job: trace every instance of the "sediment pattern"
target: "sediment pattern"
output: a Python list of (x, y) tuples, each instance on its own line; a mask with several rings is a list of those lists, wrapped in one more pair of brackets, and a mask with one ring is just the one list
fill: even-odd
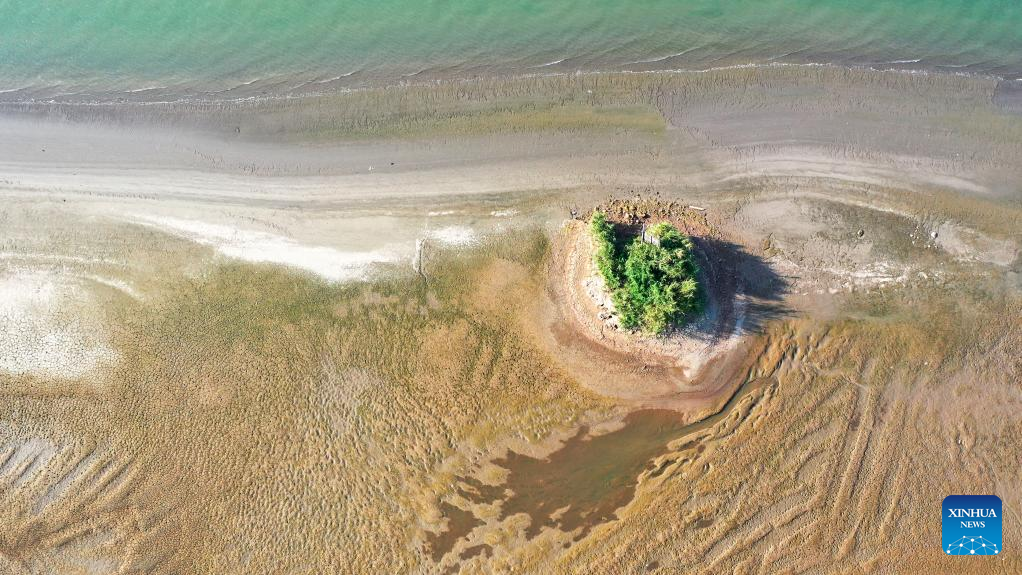
[[(681, 74), (585, 76), (488, 80), (287, 100), (130, 105), (4, 104), (0, 217), (0, 286), (8, 296), (0, 307), (0, 571), (15, 573), (745, 573), (946, 572), (963, 566), (940, 553), (937, 508), (948, 492), (993, 492), (1017, 509), (1022, 365), (1019, 174), (1020, 118), (997, 107), (995, 81), (834, 69), (788, 68)], [(699, 231), (749, 257), (725, 268), (748, 299), (735, 345), (706, 361), (699, 375), (672, 373), (671, 392), (693, 392), (685, 404), (643, 403), (663, 388), (658, 365), (592, 337), (585, 346), (559, 314), (567, 307), (562, 251), (566, 220), (615, 197), (621, 204), (673, 202), (700, 223)], [(326, 274), (311, 255), (352, 255), (357, 274)], [(1008, 555), (968, 563), (975, 572), (1017, 572), (1019, 562)], [(590, 384), (627, 374), (627, 398)], [(1005, 549), (1021, 539), (1017, 522), (1005, 522)]]

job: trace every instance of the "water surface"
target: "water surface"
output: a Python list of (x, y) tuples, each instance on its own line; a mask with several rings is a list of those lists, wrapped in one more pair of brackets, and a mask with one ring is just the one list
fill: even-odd
[(579, 0), (489, 2), (485, 0), (269, 1), (253, 0), (109, 0), (55, 1), (0, 0), (0, 97), (23, 99), (113, 94), (180, 95), (294, 93), (445, 77), (605, 70), (696, 69), (743, 64), (818, 63), (976, 73), (1015, 78), (1022, 75), (1022, 3), (1012, 0), (726, 0), (641, 1)]

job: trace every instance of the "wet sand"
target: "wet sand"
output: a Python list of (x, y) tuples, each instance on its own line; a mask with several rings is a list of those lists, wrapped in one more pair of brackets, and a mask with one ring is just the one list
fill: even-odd
[[(1019, 311), (1022, 124), (1003, 88), (991, 80), (804, 67), (686, 74), (592, 75), (443, 84), (292, 100), (210, 104), (6, 105), (0, 111), (0, 285), (8, 294), (31, 280), (33, 289), (0, 305), (3, 348), (4, 425), (0, 429), (0, 570), (22, 572), (113, 571), (236, 573), (311, 568), (328, 572), (628, 572), (643, 568), (671, 572), (847, 570), (891, 565), (896, 553), (908, 572), (951, 568), (919, 547), (936, 535), (924, 508), (950, 488), (997, 491), (1009, 508), (1016, 500)], [(704, 365), (701, 380), (642, 371), (632, 356), (583, 342), (566, 323), (551, 322), (568, 302), (555, 296), (557, 244), (573, 211), (636, 195), (700, 206), (723, 238), (758, 258), (786, 283), (784, 315), (751, 325), (739, 344)], [(73, 343), (42, 372), (24, 360), (46, 352), (55, 326)], [(422, 277), (410, 265), (418, 239), (426, 246)], [(771, 381), (747, 397), (732, 394), (746, 381)], [(949, 449), (962, 464), (947, 467)]]

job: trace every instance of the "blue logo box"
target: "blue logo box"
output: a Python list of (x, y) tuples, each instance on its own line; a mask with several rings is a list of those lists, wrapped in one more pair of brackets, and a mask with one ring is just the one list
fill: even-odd
[(950, 555), (999, 555), (1002, 551), (1002, 503), (999, 497), (992, 495), (950, 495), (943, 500), (942, 543), (944, 553)]

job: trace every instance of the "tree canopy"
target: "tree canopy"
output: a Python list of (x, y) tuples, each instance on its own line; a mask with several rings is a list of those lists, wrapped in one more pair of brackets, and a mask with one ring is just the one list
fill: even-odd
[(694, 259), (692, 242), (687, 236), (665, 221), (651, 227), (647, 232), (652, 241), (648, 244), (641, 236), (626, 242), (616, 234), (614, 227), (602, 212), (596, 211), (591, 218), (590, 227), (596, 248), (595, 259), (597, 268), (611, 293), (612, 300), (619, 315), (622, 327), (631, 328), (638, 327), (649, 333), (662, 334), (670, 325), (680, 323), (686, 316), (699, 309), (701, 301), (697, 279), (698, 267)]

